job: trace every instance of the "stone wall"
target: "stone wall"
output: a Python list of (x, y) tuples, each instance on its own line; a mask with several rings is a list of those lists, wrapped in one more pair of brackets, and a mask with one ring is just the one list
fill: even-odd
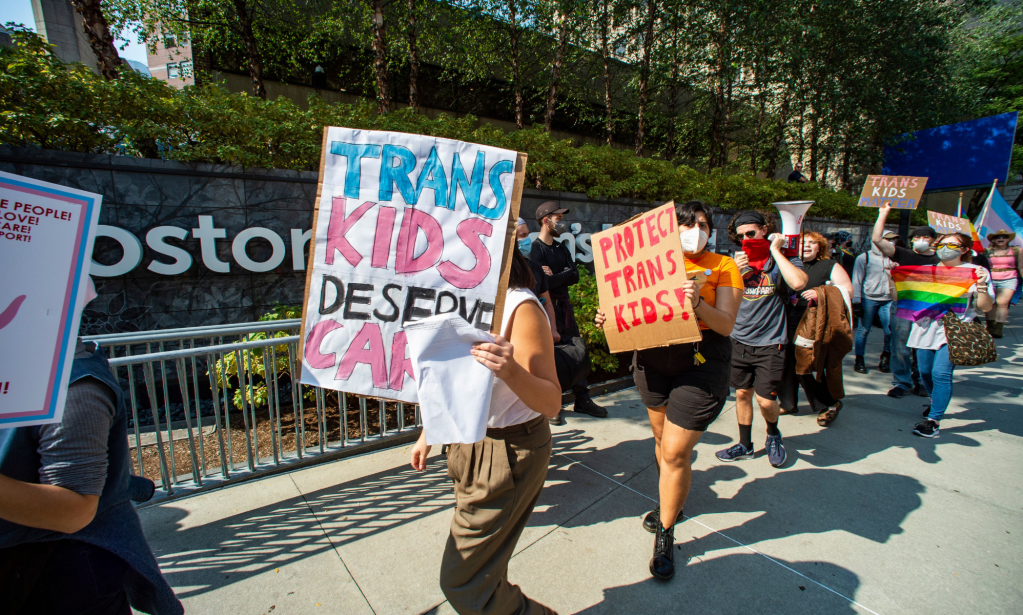
[[(99, 295), (84, 311), (82, 335), (255, 321), (277, 304), (300, 305), (304, 290), (307, 242), (317, 185), (317, 173), (144, 159), (0, 146), (0, 170), (104, 195), (92, 272)], [(520, 212), (533, 232), (539, 230), (533, 215), (540, 203), (552, 199), (572, 211), (567, 217), (574, 234), (566, 238), (580, 263), (590, 263), (589, 234), (621, 222), (655, 205), (631, 199), (592, 199), (582, 194), (526, 190)], [(827, 232), (844, 229), (853, 233), (859, 247), (865, 246), (870, 228), (865, 224), (809, 218), (806, 227)], [(729, 243), (725, 229), (732, 213), (715, 213), (715, 250), (726, 253), (738, 248)]]

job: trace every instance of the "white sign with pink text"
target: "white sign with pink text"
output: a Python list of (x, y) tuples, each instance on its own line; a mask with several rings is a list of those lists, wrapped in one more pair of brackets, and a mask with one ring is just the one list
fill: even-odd
[(330, 127), (325, 133), (304, 309), (302, 382), (309, 385), (413, 403), (417, 402), (415, 378), (403, 324), (439, 314), (456, 313), (480, 330), (491, 330), (511, 212), (517, 152), (434, 137)]
[(59, 422), (62, 417), (84, 299), (102, 196), (12, 174), (0, 172), (0, 350), (0, 428)]

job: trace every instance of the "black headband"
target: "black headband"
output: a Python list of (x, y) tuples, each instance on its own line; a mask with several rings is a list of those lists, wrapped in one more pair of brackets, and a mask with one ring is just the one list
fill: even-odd
[(734, 228), (749, 224), (756, 224), (762, 226), (766, 226), (766, 221), (763, 215), (755, 211), (746, 211), (737, 215), (734, 222)]

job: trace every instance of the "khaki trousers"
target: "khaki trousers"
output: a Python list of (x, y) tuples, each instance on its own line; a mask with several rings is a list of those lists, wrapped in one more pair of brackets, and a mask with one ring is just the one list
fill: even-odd
[(526, 423), (500, 429), (488, 429), (486, 439), (474, 444), (452, 444), (447, 454), (448, 474), (455, 484), (456, 508), (442, 562), (440, 582), (444, 594), (455, 611), (462, 615), (484, 615), (541, 614), (554, 613), (550, 609), (526, 597), (518, 587), (507, 580), (508, 564), (518, 540), (536, 503), (545, 481), (552, 448), (551, 434), (546, 417), (541, 416)]

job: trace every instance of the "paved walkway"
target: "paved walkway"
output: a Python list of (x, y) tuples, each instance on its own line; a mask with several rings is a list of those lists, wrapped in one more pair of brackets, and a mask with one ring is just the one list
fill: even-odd
[[(994, 365), (957, 371), (954, 403), (937, 439), (927, 440), (910, 434), (920, 415), (922, 398), (886, 398), (890, 377), (873, 370), (866, 376), (852, 373), (848, 357), (846, 406), (836, 424), (823, 430), (809, 414), (781, 418), (790, 461), (774, 470), (761, 452), (755, 460), (722, 465), (713, 453), (738, 437), (732, 402), (696, 448), (693, 488), (685, 511), (691, 516), (677, 527), (677, 576), (669, 583), (655, 582), (646, 571), (654, 539), (640, 527), (640, 517), (653, 507), (657, 492), (652, 441), (644, 409), (634, 389), (599, 398), (611, 416), (603, 420), (570, 414), (566, 425), (555, 429), (555, 449), (546, 486), (510, 566), (511, 580), (561, 613), (816, 613), (1020, 613), (1023, 605), (1023, 352), (1017, 352), (1023, 327), (1013, 327), (1000, 344), (1001, 361)], [(432, 456), (426, 473), (412, 473), (407, 464), (407, 446), (274, 477), (148, 508), (141, 512), (147, 534), (166, 575), (191, 614), (264, 613), (452, 613), (437, 585), (440, 559), (452, 513), (453, 498), (442, 458)], [(764, 424), (757, 415), (754, 441), (762, 447)], [(875, 364), (879, 348), (875, 342), (867, 356)]]

